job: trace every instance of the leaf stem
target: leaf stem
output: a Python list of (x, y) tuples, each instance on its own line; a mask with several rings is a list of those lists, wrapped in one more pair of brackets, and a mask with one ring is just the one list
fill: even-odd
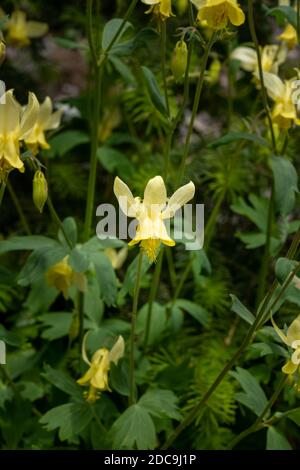
[(31, 235), (31, 231), (26, 217), (24, 213), (23, 209), (17, 196), (9, 180), (7, 180), (6, 185), (14, 205), (18, 213), (20, 220), (27, 235)]

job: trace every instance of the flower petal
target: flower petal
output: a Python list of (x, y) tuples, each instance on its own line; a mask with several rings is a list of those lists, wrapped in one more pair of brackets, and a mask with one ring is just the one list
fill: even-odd
[(124, 214), (130, 217), (136, 217), (137, 211), (139, 205), (137, 201), (133, 196), (128, 186), (118, 177), (116, 177), (114, 183), (114, 192), (118, 200), (120, 207)]
[(120, 358), (124, 356), (125, 347), (125, 343), (123, 337), (120, 335), (114, 345), (110, 351), (109, 356), (109, 361), (114, 363), (116, 366)]
[(160, 205), (165, 206), (167, 199), (167, 194), (165, 185), (162, 176), (156, 176), (149, 180), (147, 184), (145, 189), (144, 194), (143, 204), (147, 206), (156, 205)]
[(39, 103), (35, 95), (35, 94), (30, 92), (27, 106), (26, 106), (21, 119), (20, 130), (20, 139), (25, 139), (27, 134), (30, 133), (38, 118), (39, 108)]
[(283, 332), (276, 324), (273, 318), (274, 317), (271, 317), (271, 321), (274, 328), (276, 332), (283, 342), (287, 345), (289, 345), (288, 339), (286, 335)]
[(30, 21), (26, 22), (26, 32), (28, 37), (31, 38), (36, 38), (42, 36), (47, 33), (48, 29), (48, 25), (45, 23), (33, 21)]
[(300, 315), (292, 322), (287, 331), (287, 336), (289, 346), (290, 345), (294, 342), (298, 340), (300, 340)]
[[(281, 99), (285, 91), (284, 83), (281, 80), (277, 75), (266, 72), (263, 73), (264, 80), (264, 84), (267, 90), (269, 95), (272, 99), (276, 101)], [(257, 73), (256, 75), (259, 80), (259, 76)]]
[(176, 211), (194, 197), (195, 191), (195, 187), (194, 183), (190, 181), (189, 183), (181, 187), (177, 190), (175, 192), (171, 197), (168, 202), (167, 208), (163, 211), (162, 215), (163, 219), (165, 219), (173, 217)]
[(243, 69), (249, 72), (251, 72), (255, 70), (257, 65), (257, 55), (255, 50), (249, 47), (238, 47), (233, 51), (231, 55), (231, 59), (238, 60), (239, 60)]
[(235, 26), (239, 26), (245, 22), (245, 15), (242, 9), (238, 6), (237, 2), (231, 1), (233, 0), (228, 0), (227, 2), (228, 10), (228, 14), (230, 22)]
[(291, 361), (288, 361), (282, 368), (282, 372), (289, 375), (293, 374), (297, 370), (298, 366)]

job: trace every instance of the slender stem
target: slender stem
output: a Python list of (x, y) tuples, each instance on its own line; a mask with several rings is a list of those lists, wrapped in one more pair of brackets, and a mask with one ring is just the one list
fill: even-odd
[(297, 0), (297, 36), (298, 42), (300, 45), (300, 0)]
[(260, 81), (262, 97), (263, 103), (267, 117), (268, 122), (270, 130), (273, 150), (275, 154), (277, 153), (275, 136), (274, 131), (273, 125), (269, 108), (267, 94), (264, 82), (263, 70), (262, 65), (260, 48), (256, 32), (255, 26), (254, 15), (254, 11), (253, 0), (248, 0), (248, 20), (250, 32), (256, 51), (258, 64)]
[(142, 269), (143, 253), (141, 249), (138, 256), (138, 260), (136, 278), (133, 301), (133, 305), (131, 321), (130, 351), (130, 386), (129, 405), (136, 403), (135, 378), (135, 362), (134, 357), (135, 353), (136, 331), (136, 320), (137, 316), (138, 302), (140, 287)]
[(263, 428), (264, 427), (263, 420), (264, 418), (277, 400), (283, 388), (287, 381), (288, 377), (289, 376), (283, 375), (276, 388), (273, 394), (260, 415), (253, 424), (233, 439), (228, 446), (228, 450), (232, 449), (243, 439), (249, 435)]
[(264, 295), (266, 287), (267, 281), (268, 269), (270, 257), (270, 245), (272, 230), (272, 226), (274, 203), (274, 182), (272, 182), (270, 198), (268, 208), (268, 214), (266, 232), (266, 240), (264, 250), (258, 281), (258, 289), (257, 293), (256, 306), (258, 306), (262, 299)]
[(205, 250), (207, 251), (209, 247), (214, 233), (215, 227), (220, 210), (226, 194), (226, 189), (224, 189), (219, 195), (219, 196), (214, 207), (207, 224), (205, 228), (205, 238), (204, 242), (205, 246)]
[(172, 252), (170, 248), (166, 248), (166, 255), (169, 272), (171, 284), (173, 289), (175, 289), (177, 282), (177, 278), (173, 260), (172, 256)]
[(52, 219), (56, 223), (58, 227), (61, 231), (65, 239), (65, 240), (71, 250), (73, 247), (73, 245), (71, 241), (66, 232), (62, 222), (55, 209), (51, 198), (48, 194), (47, 203)]
[(183, 178), (187, 156), (188, 156), (190, 141), (193, 129), (194, 122), (195, 120), (199, 105), (202, 90), (204, 81), (204, 77), (208, 59), (211, 49), (215, 41), (216, 33), (212, 33), (204, 51), (204, 54), (201, 66), (201, 69), (197, 85), (196, 90), (193, 106), (192, 113), (186, 137), (184, 146), (184, 150), (180, 166), (178, 176), (178, 180), (177, 182), (179, 186)]
[[(162, 450), (169, 448), (182, 431), (193, 422), (195, 418), (203, 408), (211, 396), (227, 374), (240, 358), (243, 354), (245, 350), (252, 341), (255, 333), (259, 327), (262, 319), (266, 319), (272, 310), (286, 290), (290, 283), (291, 283), (294, 276), (300, 268), (300, 261), (283, 284), (275, 300), (271, 305), (267, 302), (264, 301), (263, 306), (259, 308), (254, 321), (247, 333), (241, 345), (229, 361), (224, 367), (214, 381), (200, 401), (194, 406), (190, 412), (175, 429), (162, 447)], [(299, 242), (299, 230), (295, 237)], [(274, 290), (274, 286), (271, 287), (270, 291)], [(267, 296), (268, 299), (269, 294)]]
[(171, 311), (175, 303), (178, 298), (181, 291), (187, 279), (191, 269), (194, 260), (194, 256), (191, 256), (180, 278), (176, 289), (172, 300), (171, 309)]
[(144, 342), (144, 352), (146, 352), (148, 343), (151, 324), (152, 313), (153, 309), (153, 303), (156, 297), (158, 287), (159, 283), (162, 265), (164, 249), (162, 248), (159, 254), (157, 262), (155, 268), (152, 282), (149, 295), (148, 304), (148, 308), (146, 326)]
[(0, 189), (0, 206), (1, 206), (5, 192), (7, 181), (8, 176), (6, 175), (2, 181)]
[(161, 30), (160, 48), (161, 60), (161, 64), (163, 80), (164, 91), (166, 108), (167, 110), (168, 116), (170, 116), (170, 110), (168, 92), (166, 74), (166, 41), (167, 37), (166, 30), (166, 21), (161, 21), (161, 26), (160, 24)]
[(30, 230), (28, 222), (18, 198), (9, 180), (8, 179), (6, 185), (14, 205), (18, 213), (20, 220), (27, 235), (31, 235), (31, 230)]

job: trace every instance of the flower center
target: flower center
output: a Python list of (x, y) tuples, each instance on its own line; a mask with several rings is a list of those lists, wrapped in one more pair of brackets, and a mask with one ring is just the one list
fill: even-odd
[(157, 252), (161, 242), (160, 241), (159, 239), (155, 239), (149, 238), (150, 239), (142, 240), (141, 243), (141, 249), (144, 251), (148, 258), (151, 262), (155, 262), (157, 257)]

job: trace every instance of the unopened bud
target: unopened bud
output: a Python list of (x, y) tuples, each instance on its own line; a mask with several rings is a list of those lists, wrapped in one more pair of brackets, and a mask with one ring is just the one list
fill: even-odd
[(174, 77), (176, 81), (180, 81), (183, 77), (185, 73), (187, 65), (187, 56), (188, 54), (186, 42), (182, 40), (177, 42), (174, 50), (171, 65), (172, 72)]
[(42, 171), (38, 170), (35, 174), (34, 176), (33, 183), (33, 202), (40, 212), (42, 212), (48, 196), (48, 188), (47, 181)]

